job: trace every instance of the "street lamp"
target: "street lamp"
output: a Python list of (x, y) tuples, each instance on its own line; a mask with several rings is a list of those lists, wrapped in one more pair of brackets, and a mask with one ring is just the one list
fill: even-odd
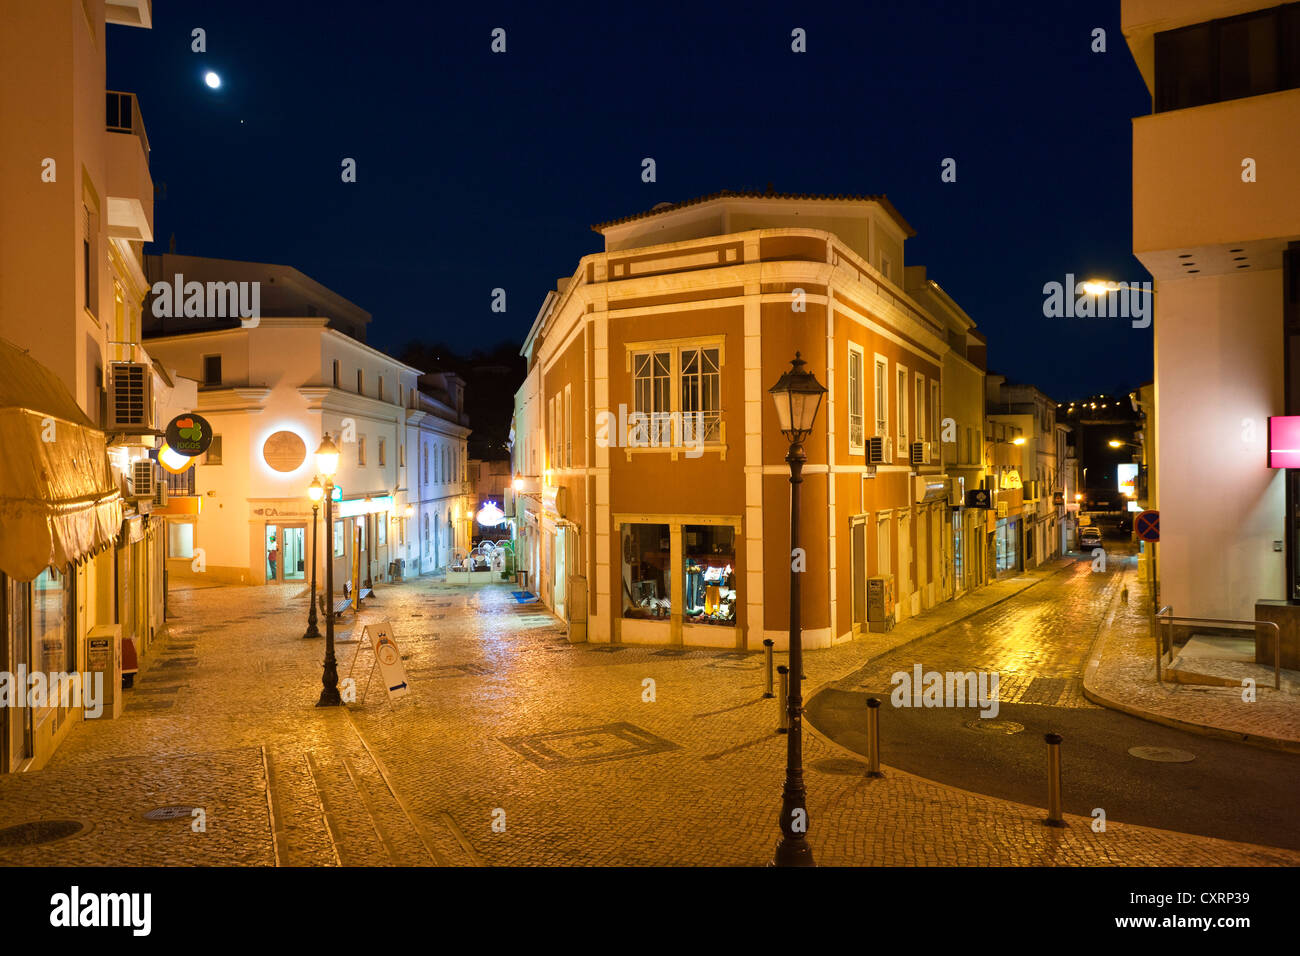
[(319, 477), (315, 477), (308, 489), (308, 495), (312, 503), (313, 516), (312, 533), (311, 592), (307, 631), (303, 634), (304, 639), (313, 639), (321, 637), (317, 624), (317, 611), (316, 602), (317, 580), (318, 522), (319, 503), (325, 493)]
[[(801, 731), (802, 696), (801, 585), (795, 562), (791, 560), (789, 620), (789, 672), (787, 764), (779, 824), (782, 834), (772, 861), (775, 866), (815, 866), (806, 835), (809, 824), (802, 764)], [(769, 391), (775, 403), (779, 427), (789, 444), (786, 461), (790, 469), (791, 496), (790, 543), (792, 556), (799, 543), (799, 502), (802, 468), (807, 459), (803, 443), (811, 432), (820, 403), (826, 391), (812, 373), (804, 371), (801, 353), (797, 352), (790, 368)]]
[(326, 543), (326, 577), (325, 592), (327, 596), (326, 633), (326, 648), (322, 678), (323, 690), (316, 706), (340, 706), (342, 702), (338, 686), (338, 675), (334, 639), (333, 586), (333, 530), (332, 509), (333, 477), (337, 469), (339, 460), (339, 449), (327, 432), (315, 454), (318, 469), (324, 479), (322, 491), (325, 507)]

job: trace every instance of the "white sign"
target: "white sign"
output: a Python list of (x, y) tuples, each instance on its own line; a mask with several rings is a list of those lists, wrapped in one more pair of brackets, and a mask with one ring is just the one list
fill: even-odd
[(365, 625), (364, 632), (369, 637), (382, 678), (391, 698), (395, 699), (405, 696), (409, 690), (400, 651), (393, 638), (391, 625), (388, 621)]

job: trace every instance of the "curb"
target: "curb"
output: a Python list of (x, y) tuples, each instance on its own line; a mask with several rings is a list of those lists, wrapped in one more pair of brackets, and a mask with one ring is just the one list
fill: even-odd
[(1146, 721), (1206, 737), (1244, 743), (1264, 749), (1300, 754), (1300, 740), (1234, 731), (1208, 724), (1203, 724), (1168, 716), (1142, 708), (1138, 705), (1118, 700), (1097, 690), (1092, 684), (1101, 662), (1102, 652), (1111, 635), (1116, 606), (1116, 599), (1121, 589), (1117, 589), (1113, 596), (1107, 614), (1089, 651), (1089, 661), (1084, 673), (1082, 688), (1084, 698), (1092, 703)]

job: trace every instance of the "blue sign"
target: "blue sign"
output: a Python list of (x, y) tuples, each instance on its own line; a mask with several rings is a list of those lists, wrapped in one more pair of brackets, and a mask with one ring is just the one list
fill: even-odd
[(343, 491), (341, 487), (342, 486), (334, 485), (332, 489), (331, 497), (331, 501), (337, 503), (343, 501)]

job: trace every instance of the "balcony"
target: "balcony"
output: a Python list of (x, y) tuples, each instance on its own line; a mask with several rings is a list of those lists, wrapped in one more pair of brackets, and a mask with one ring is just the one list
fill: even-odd
[(146, 242), (153, 241), (153, 203), (154, 189), (149, 170), (149, 144), (135, 95), (118, 91), (106, 91), (106, 121), (107, 223), (109, 236)]
[[(1133, 249), (1140, 260), (1158, 278), (1181, 276), (1178, 254), (1193, 253), (1201, 274), (1233, 272), (1239, 263), (1219, 247), (1230, 245), (1238, 248), (1255, 269), (1280, 268), (1283, 239), (1300, 234), (1300, 193), (1293, 174), (1294, 157), (1300, 154), (1300, 90), (1295, 89), (1139, 117), (1133, 121)], [(1256, 182), (1243, 182), (1243, 159), (1254, 159)]]

